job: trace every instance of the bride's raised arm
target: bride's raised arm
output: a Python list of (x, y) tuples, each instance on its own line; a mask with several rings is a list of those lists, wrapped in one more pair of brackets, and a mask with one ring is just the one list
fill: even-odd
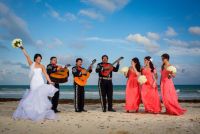
[(29, 66), (32, 65), (33, 62), (30, 57), (26, 51), (24, 47), (20, 47), (26, 58), (29, 65)]

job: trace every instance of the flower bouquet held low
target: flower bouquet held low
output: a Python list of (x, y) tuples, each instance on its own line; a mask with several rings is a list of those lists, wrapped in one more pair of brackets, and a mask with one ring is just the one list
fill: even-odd
[(147, 81), (147, 79), (145, 75), (140, 75), (138, 78), (138, 83), (139, 81), (140, 85), (145, 84)]
[(168, 77), (169, 79), (173, 76), (174, 78), (175, 73), (176, 75), (177, 69), (173, 66), (171, 65), (167, 67), (167, 71), (171, 72), (170, 73)]

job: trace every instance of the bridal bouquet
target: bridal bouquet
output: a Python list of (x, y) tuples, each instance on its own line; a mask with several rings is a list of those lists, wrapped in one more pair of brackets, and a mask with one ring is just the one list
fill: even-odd
[(174, 66), (170, 65), (172, 66), (167, 67), (167, 71), (172, 72), (174, 74), (176, 74), (177, 70)]
[(14, 48), (19, 48), (23, 46), (22, 44), (22, 40), (20, 39), (14, 39), (12, 42), (13, 49)]
[(122, 73), (127, 73), (129, 69), (129, 67), (122, 67), (120, 71)]
[(145, 75), (140, 75), (138, 79), (138, 81), (140, 84), (141, 85), (147, 82), (147, 79)]

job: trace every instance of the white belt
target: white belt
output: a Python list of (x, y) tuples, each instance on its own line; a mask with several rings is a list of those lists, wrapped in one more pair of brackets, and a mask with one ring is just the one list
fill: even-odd
[(99, 77), (100, 79), (107, 80), (112, 80), (112, 78), (106, 77)]

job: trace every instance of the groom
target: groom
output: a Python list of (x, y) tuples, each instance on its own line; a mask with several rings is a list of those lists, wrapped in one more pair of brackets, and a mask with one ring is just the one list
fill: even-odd
[[(51, 64), (47, 65), (47, 72), (50, 77), (51, 72), (52, 73), (54, 73), (58, 71), (61, 67), (62, 66), (58, 66), (56, 65), (57, 63), (57, 58), (53, 56), (53, 57), (50, 58), (50, 63)], [(53, 109), (55, 113), (61, 112), (57, 110), (58, 103), (59, 97), (59, 89), (54, 95), (52, 98), (52, 111)], [(55, 83), (54, 87), (55, 86), (58, 90), (59, 88), (59, 83)]]

